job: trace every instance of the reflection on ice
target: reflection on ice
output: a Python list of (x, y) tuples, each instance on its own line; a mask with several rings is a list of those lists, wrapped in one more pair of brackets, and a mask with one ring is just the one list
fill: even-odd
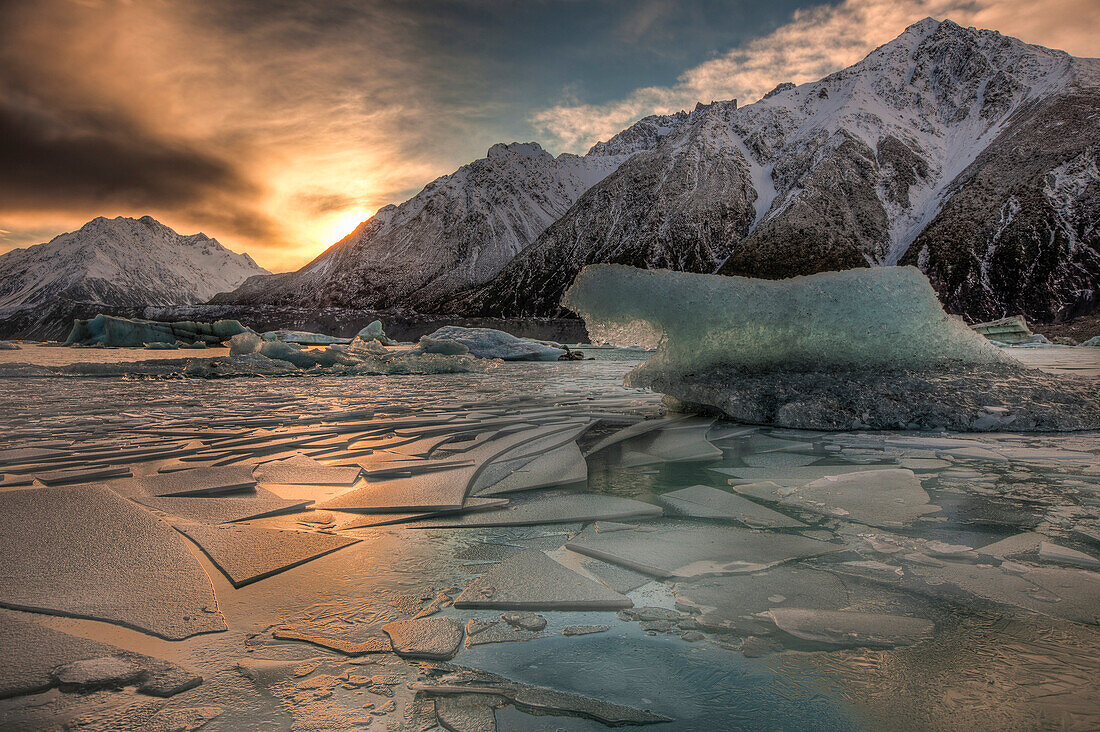
[[(620, 386), (628, 362), (594, 361), (571, 364), (502, 364), (492, 372), (417, 376), (229, 381), (84, 379), (0, 380), (10, 433), (0, 455), (0, 547), (0, 631), (13, 624), (23, 644), (4, 643), (7, 699), (0, 699), (0, 722), (9, 727), (50, 727), (73, 721), (148, 720), (222, 730), (271, 726), (332, 729), (602, 729), (607, 725), (660, 723), (686, 730), (781, 726), (783, 719), (815, 728), (888, 727), (900, 717), (943, 729), (982, 710), (1003, 727), (1100, 725), (1095, 686), (1100, 646), (1100, 438), (1096, 435), (811, 432), (742, 425), (668, 412), (657, 396)], [(38, 479), (62, 471), (82, 481), (52, 488)], [(153, 679), (164, 679), (172, 698), (155, 697)]]

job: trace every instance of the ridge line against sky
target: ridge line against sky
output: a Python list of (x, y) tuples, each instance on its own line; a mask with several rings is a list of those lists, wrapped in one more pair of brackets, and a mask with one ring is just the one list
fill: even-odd
[(300, 267), (386, 204), (403, 202), (431, 180), (481, 156), (495, 142), (536, 140), (551, 152), (582, 152), (648, 114), (675, 112), (705, 102), (735, 98), (750, 104), (781, 81), (808, 82), (850, 65), (924, 17), (947, 18), (1081, 56), (1099, 56), (1100, 3), (1090, 0), (849, 0), (832, 4), (803, 0), (778, 0), (765, 5), (717, 0), (539, 0), (523, 3), (458, 0), (397, 3), (380, 0), (319, 0), (311, 4), (236, 0), (214, 3), (128, 3), (121, 0), (11, 0), (0, 7), (0, 252), (44, 241), (100, 215), (153, 216), (184, 234), (200, 230), (276, 272)]

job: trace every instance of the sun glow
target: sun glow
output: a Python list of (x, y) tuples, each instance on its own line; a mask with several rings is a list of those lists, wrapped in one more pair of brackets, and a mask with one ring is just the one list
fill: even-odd
[(310, 227), (310, 250), (318, 254), (353, 231), (356, 227), (371, 215), (365, 211), (356, 209), (346, 211), (336, 212), (330, 215), (319, 217), (314, 225)]

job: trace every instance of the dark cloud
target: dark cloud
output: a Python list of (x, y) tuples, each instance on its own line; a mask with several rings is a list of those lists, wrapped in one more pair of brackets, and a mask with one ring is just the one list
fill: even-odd
[(0, 93), (0, 182), (0, 207), (11, 209), (52, 209), (60, 205), (112, 205), (164, 207), (192, 205), (214, 194), (253, 196), (256, 187), (244, 179), (230, 162), (180, 141), (157, 137), (111, 109), (89, 110), (48, 109), (35, 101)]

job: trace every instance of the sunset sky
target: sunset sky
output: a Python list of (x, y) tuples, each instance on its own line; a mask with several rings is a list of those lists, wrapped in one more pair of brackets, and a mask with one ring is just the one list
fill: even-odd
[(480, 156), (496, 141), (535, 140), (552, 152), (580, 152), (646, 114), (690, 108), (698, 101), (737, 98), (748, 104), (782, 81), (806, 82), (848, 65), (926, 15), (995, 30), (1082, 56), (1100, 56), (1098, 0), (857, 0), (817, 4), (795, 0), (739, 1), (603, 0), (454, 0), (443, 2), (236, 0), (0, 0), (0, 252), (50, 239), (96, 216), (151, 215), (183, 233), (204, 232), (276, 271), (298, 268), (386, 204), (403, 201), (434, 178)]

